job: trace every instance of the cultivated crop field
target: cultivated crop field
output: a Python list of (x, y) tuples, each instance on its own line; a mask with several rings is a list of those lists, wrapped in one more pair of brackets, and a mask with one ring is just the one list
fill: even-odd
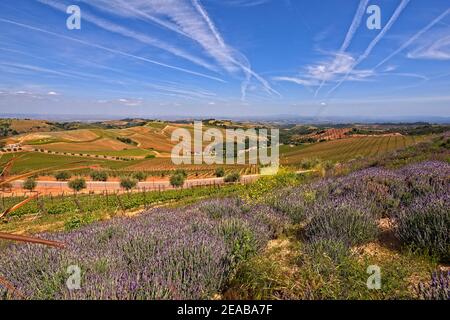
[(59, 155), (34, 152), (22, 152), (24, 153), (4, 154), (0, 159), (0, 163), (4, 164), (12, 158), (17, 158), (11, 171), (11, 174), (19, 174), (36, 170), (50, 168), (54, 170), (59, 169), (63, 169), (72, 166), (95, 166), (111, 168), (120, 168), (126, 165), (129, 165), (129, 162), (119, 161), (115, 161), (100, 159), (81, 157), (77, 156)]
[(391, 151), (401, 149), (424, 140), (427, 137), (409, 136), (382, 136), (380, 137), (358, 137), (342, 139), (318, 143), (304, 147), (293, 147), (294, 151), (290, 151), (288, 147), (284, 147), (280, 162), (284, 165), (291, 166), (295, 166), (305, 159), (318, 158), (322, 160), (339, 161), (344, 161), (354, 159), (360, 157), (378, 156)]

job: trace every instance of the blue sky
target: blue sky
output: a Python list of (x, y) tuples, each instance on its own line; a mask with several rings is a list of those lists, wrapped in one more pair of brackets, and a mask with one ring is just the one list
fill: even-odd
[[(450, 116), (450, 3), (445, 0), (326, 0), (320, 1), (284, 0), (2, 0), (0, 6), (0, 113), (79, 114), (144, 116), (171, 115), (200, 116), (260, 116), (286, 114), (305, 116), (415, 116), (419, 115)], [(81, 30), (69, 30), (66, 26), (68, 5), (78, 5), (81, 10)], [(366, 11), (371, 4), (381, 8), (381, 29), (370, 30), (366, 23), (370, 15)]]

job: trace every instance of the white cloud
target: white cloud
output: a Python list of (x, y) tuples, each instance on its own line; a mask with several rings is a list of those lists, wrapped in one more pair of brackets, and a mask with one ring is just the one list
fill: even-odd
[(346, 74), (332, 89), (327, 92), (327, 97), (336, 90), (347, 80), (348, 80), (354, 68), (357, 66), (368, 57), (379, 42), (383, 39), (385, 35), (393, 26), (409, 3), (411, 0), (402, 0), (387, 23), (377, 36), (372, 40), (364, 52), (359, 57), (356, 62), (354, 62)]
[(188, 0), (131, 0), (127, 1), (117, 0), (81, 0), (84, 2), (101, 10), (124, 17), (138, 19), (155, 23), (164, 28), (189, 38), (202, 48), (204, 52), (215, 60), (223, 69), (232, 74), (241, 73), (244, 78), (241, 88), (243, 97), (247, 87), (247, 83), (253, 78), (257, 80), (268, 94), (280, 94), (272, 88), (268, 82), (255, 72), (251, 68), (250, 64), (245, 56), (227, 44), (210, 17), (198, 0), (186, 1)]
[(442, 60), (450, 60), (450, 36), (446, 36), (436, 40), (428, 41), (429, 43), (422, 45), (415, 49), (411, 51), (407, 54), (407, 57), (413, 59), (419, 59)]
[(111, 100), (101, 99), (96, 101), (96, 103), (101, 104), (111, 104), (115, 105), (118, 104), (126, 106), (140, 106), (143, 104), (144, 100), (141, 98), (118, 98), (120, 99)]
[(440, 15), (434, 19), (426, 26), (420, 30), (411, 37), (406, 41), (396, 50), (387, 57), (380, 62), (375, 68), (375, 69), (379, 67), (388, 61), (402, 51), (408, 47), (434, 26), (438, 23), (450, 13), (450, 9), (448, 9), (445, 11)]
[(298, 78), (292, 77), (287, 77), (281, 76), (279, 77), (274, 77), (273, 80), (275, 81), (279, 81), (290, 82), (305, 86), (314, 86), (319, 85), (319, 84), (318, 80), (312, 79), (307, 80), (305, 79)]
[(54, 36), (60, 38), (75, 42), (89, 47), (102, 50), (110, 53), (119, 55), (128, 58), (133, 59), (144, 62), (178, 71), (197, 76), (217, 81), (224, 83), (225, 81), (217, 77), (212, 76), (202, 73), (194, 71), (184, 68), (171, 65), (151, 59), (133, 54), (99, 45), (94, 43), (71, 37), (60, 34), (36, 27), (29, 25), (6, 19), (0, 18), (0, 21), (13, 25), (21, 27), (26, 29), (35, 31)]
[[(353, 19), (349, 29), (338, 53), (336, 56), (336, 59), (345, 54), (345, 52), (351, 44), (352, 40), (362, 21), (362, 19), (365, 13), (365, 10), (368, 4), (369, 0), (361, 0), (357, 9), (357, 11)], [(320, 85), (315, 92), (315, 96), (317, 96), (320, 90), (328, 79), (323, 77)], [(336, 61), (332, 62), (336, 64)]]
[[(176, 56), (180, 57), (210, 70), (216, 71), (217, 69), (212, 65), (201, 59), (158, 39), (156, 39), (146, 34), (140, 33), (114, 23), (108, 21), (83, 11), (82, 19), (87, 21), (103, 29), (113, 33), (119, 34), (125, 37), (131, 38), (144, 44), (153, 46), (171, 53)], [(66, 6), (53, 0), (37, 0), (40, 2), (58, 10), (65, 12), (66, 10)]]
[(397, 69), (397, 66), (393, 65), (389, 65), (387, 66), (381, 71), (385, 72), (389, 72), (393, 71)]
[(354, 70), (353, 67), (355, 60), (351, 55), (342, 53), (333, 56), (330, 61), (325, 61), (321, 63), (306, 66), (301, 74), (295, 77), (288, 77), (284, 76), (274, 77), (273, 80), (278, 81), (286, 81), (296, 83), (307, 87), (312, 86), (322, 86), (324, 81), (331, 82), (339, 81), (342, 76), (349, 75), (348, 80), (351, 81), (364, 81), (376, 75), (374, 71), (369, 69)]
[(57, 93), (52, 91), (46, 92), (42, 90), (35, 90), (26, 88), (26, 89), (5, 90), (1, 90), (0, 92), (0, 96), (8, 98), (24, 99), (51, 100), (55, 101), (54, 98), (50, 98), (50, 96), (55, 97), (53, 96), (59, 95)]
[(141, 98), (135, 99), (123, 98), (121, 98), (117, 100), (117, 102), (126, 106), (138, 106), (142, 105), (143, 101)]

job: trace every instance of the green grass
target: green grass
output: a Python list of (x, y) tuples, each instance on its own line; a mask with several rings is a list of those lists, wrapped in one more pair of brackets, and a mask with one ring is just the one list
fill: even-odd
[(308, 147), (310, 145), (308, 144), (301, 144), (303, 145), (293, 146), (292, 147), (289, 145), (281, 145), (279, 148), (279, 153), (282, 154), (286, 154), (299, 151), (304, 149)]
[(10, 174), (19, 174), (31, 171), (49, 168), (49, 167), (62, 168), (72, 165), (76, 166), (99, 165), (105, 168), (114, 169), (120, 169), (135, 163), (134, 161), (117, 161), (102, 159), (59, 155), (35, 152), (19, 152), (21, 153), (9, 154), (4, 154), (0, 159), (0, 168), (2, 168), (7, 161), (14, 157), (18, 157), (18, 160), (14, 164)]
[[(242, 190), (245, 186), (237, 185), (231, 185), (222, 187), (204, 187), (163, 191), (164, 192), (153, 191), (144, 193), (138, 192), (118, 195), (112, 194), (106, 195), (72, 195), (52, 197), (46, 196), (30, 202), (8, 216), (0, 225), (0, 232), (14, 232), (23, 231), (29, 233), (48, 231), (60, 231), (68, 228), (73, 229), (74, 225), (81, 226), (95, 221), (108, 219), (117, 214), (122, 214), (123, 210), (127, 211), (142, 210), (145, 206), (149, 207), (159, 205), (183, 206), (201, 199), (209, 197), (223, 197), (230, 196)], [(1, 198), (0, 205), (2, 210), (12, 206), (25, 198), (16, 196), (15, 198)]]
[[(224, 294), (224, 298), (236, 300), (244, 299), (257, 300), (287, 299), (298, 300), (321, 300), (350, 299), (365, 300), (414, 299), (418, 297), (413, 284), (419, 281), (427, 281), (431, 272), (436, 269), (436, 263), (424, 257), (405, 252), (392, 251), (381, 246), (376, 248), (377, 254), (365, 254), (361, 252), (343, 253), (334, 258), (328, 254), (319, 250), (313, 251), (309, 250), (303, 242), (297, 239), (295, 233), (302, 232), (297, 229), (291, 229), (262, 254), (254, 257), (242, 264), (230, 284), (228, 291)], [(367, 288), (368, 272), (368, 267), (373, 265), (381, 267), (381, 290), (371, 290)]]
[(27, 144), (33, 146), (37, 146), (44, 145), (61, 142), (65, 142), (65, 141), (61, 139), (51, 138), (45, 138), (47, 139), (42, 139), (27, 141)]
[(146, 126), (157, 129), (161, 130), (165, 128), (167, 125), (167, 123), (163, 122), (150, 122), (146, 124)]

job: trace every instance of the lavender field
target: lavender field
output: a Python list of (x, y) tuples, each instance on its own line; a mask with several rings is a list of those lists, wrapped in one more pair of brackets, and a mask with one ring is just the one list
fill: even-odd
[[(183, 210), (154, 210), (135, 219), (118, 219), (105, 223), (98, 223), (74, 232), (42, 236), (66, 243), (68, 247), (63, 251), (30, 245), (12, 245), (0, 257), (0, 273), (12, 282), (20, 292), (32, 299), (208, 299), (221, 290), (237, 264), (242, 260), (262, 249), (269, 239), (282, 230), (287, 221), (283, 214), (264, 206), (247, 207), (236, 199), (206, 202)], [(71, 265), (78, 265), (83, 271), (82, 289), (70, 291), (66, 286), (66, 268)]]
[[(273, 192), (257, 203), (236, 198), (206, 200), (186, 208), (152, 210), (135, 218), (117, 218), (107, 222), (99, 222), (71, 232), (40, 235), (46, 238), (60, 241), (67, 244), (67, 249), (60, 250), (29, 244), (11, 244), (2, 249), (0, 257), (0, 276), (6, 278), (28, 299), (213, 299), (240, 281), (239, 288), (245, 288), (247, 279), (242, 279), (242, 266), (264, 253), (269, 240), (278, 238), (293, 228), (297, 230), (295, 237), (301, 244), (302, 257), (295, 261), (297, 269), (312, 272), (308, 277), (294, 280), (303, 283), (303, 292), (296, 294), (295, 298), (317, 299), (330, 297), (323, 295), (323, 288), (312, 288), (312, 277), (325, 277), (330, 268), (342, 268), (353, 255), (354, 248), (378, 241), (380, 234), (379, 222), (388, 219), (392, 226), (392, 233), (399, 246), (398, 253), (407, 251), (433, 261), (434, 265), (448, 265), (450, 258), (450, 164), (438, 161), (428, 161), (393, 170), (375, 167), (356, 171), (346, 176), (325, 178), (306, 184)], [(409, 297), (419, 298), (448, 297), (448, 274), (440, 273), (429, 283), (414, 284)], [(82, 271), (80, 290), (69, 290), (66, 285), (68, 266), (78, 265)], [(340, 291), (356, 279), (347, 274), (340, 285)], [(18, 298), (0, 287), (0, 298), (9, 299)], [(320, 267), (311, 270), (312, 264)], [(409, 287), (408, 282), (399, 285)], [(435, 283), (439, 279), (442, 286)]]

